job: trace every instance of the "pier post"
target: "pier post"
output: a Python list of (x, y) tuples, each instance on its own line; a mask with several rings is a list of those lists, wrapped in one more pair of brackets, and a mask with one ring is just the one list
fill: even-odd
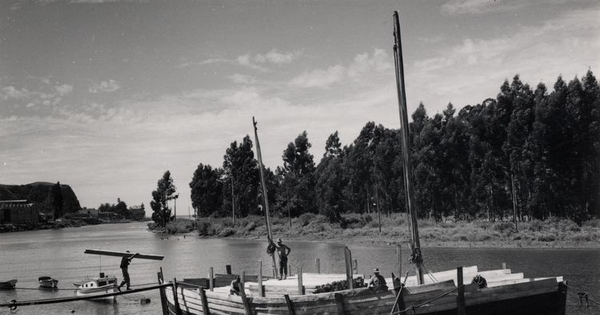
[(265, 296), (264, 291), (262, 275), (263, 271), (262, 264), (262, 260), (259, 260), (259, 264), (258, 281), (258, 290), (260, 298)]
[[(167, 302), (164, 288), (161, 287), (159, 290), (160, 297), (162, 310), (164, 315), (168, 314), (168, 306)], [(162, 272), (162, 266), (157, 274), (158, 282), (159, 285), (164, 283), (164, 280)]]
[(209, 289), (211, 292), (214, 291), (214, 274), (213, 267), (210, 267), (209, 272)]
[(348, 247), (345, 247), (344, 250), (345, 258), (346, 270), (346, 274), (348, 286), (349, 289), (353, 289), (353, 283), (352, 278), (353, 280), (352, 269), (352, 259), (351, 252)]
[(177, 291), (177, 287), (176, 278), (174, 278), (173, 281), (172, 285), (173, 289), (173, 294), (175, 310), (175, 314), (178, 315), (182, 315), (182, 312), (179, 304)]
[(300, 266), (298, 270), (298, 294), (300, 295), (304, 295), (303, 279), (302, 276), (302, 266)]
[(245, 271), (242, 271), (241, 276), (241, 286), (240, 291), (243, 292), (243, 293), (245, 297)]
[(357, 259), (354, 259), (353, 262), (353, 274), (357, 274), (358, 272), (358, 263)]
[(246, 295), (245, 288), (245, 271), (242, 271), (241, 276), (241, 285), (239, 289), (240, 289), (240, 295), (244, 307), (245, 315), (252, 315), (250, 302), (247, 297)]
[(320, 260), (321, 259), (317, 258), (315, 260), (316, 273), (319, 274), (320, 274)]
[(225, 266), (226, 268), (226, 273), (227, 275), (231, 275), (232, 273), (231, 269), (231, 265), (227, 265)]
[(199, 291), (201, 299), (202, 307), (203, 311), (203, 315), (210, 315), (210, 311), (208, 305), (205, 289), (201, 287), (200, 286)]
[(402, 275), (402, 259), (401, 246), (399, 243), (396, 247), (396, 251), (398, 264), (398, 277), (401, 277)]
[(463, 268), (458, 266), (457, 271), (457, 285), (458, 289), (457, 304), (457, 309), (458, 315), (466, 315), (465, 306), (465, 302), (463, 276)]

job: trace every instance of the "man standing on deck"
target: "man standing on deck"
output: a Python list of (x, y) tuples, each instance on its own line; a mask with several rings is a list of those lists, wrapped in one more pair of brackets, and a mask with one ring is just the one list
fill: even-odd
[[(126, 284), (126, 288), (127, 290), (131, 290), (130, 285), (130, 279), (128, 271), (128, 267), (131, 261), (137, 254), (137, 253), (130, 256), (126, 256), (122, 258), (120, 266), (121, 270), (122, 270), (123, 280), (119, 286), (118, 287), (119, 291), (122, 286)], [(127, 251), (125, 252), (129, 253), (131, 252)]]
[(287, 268), (288, 256), (291, 251), (289, 247), (282, 243), (282, 239), (278, 237), (276, 248), (279, 258), (279, 269), (280, 273), (279, 276), (279, 280), (288, 278), (287, 277), (287, 272), (288, 272)]

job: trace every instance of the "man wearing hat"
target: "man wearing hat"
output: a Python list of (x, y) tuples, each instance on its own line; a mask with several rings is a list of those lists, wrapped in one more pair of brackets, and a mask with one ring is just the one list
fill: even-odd
[(369, 287), (373, 289), (376, 292), (384, 292), (388, 290), (388, 289), (385, 278), (384, 277), (380, 275), (379, 270), (378, 268), (375, 268), (373, 272), (374, 272), (374, 276), (371, 280), (369, 284)]
[(287, 277), (287, 268), (288, 256), (291, 251), (289, 247), (282, 243), (282, 239), (278, 237), (277, 241), (276, 248), (279, 258), (279, 280), (288, 278)]

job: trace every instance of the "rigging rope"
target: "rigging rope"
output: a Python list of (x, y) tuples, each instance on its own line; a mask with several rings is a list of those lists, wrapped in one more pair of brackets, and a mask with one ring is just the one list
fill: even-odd
[(454, 292), (463, 287), (465, 285), (461, 285), (449, 291), (444, 293), (439, 296), (419, 304), (411, 306), (403, 310), (396, 312), (397, 313), (392, 313), (393, 315), (405, 313), (411, 310), (416, 314), (416, 309), (426, 305), (430, 303), (446, 296), (449, 294)]

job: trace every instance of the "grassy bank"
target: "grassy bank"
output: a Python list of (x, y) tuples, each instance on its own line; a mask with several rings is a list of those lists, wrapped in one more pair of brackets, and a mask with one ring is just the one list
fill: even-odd
[[(600, 248), (600, 219), (585, 222), (580, 226), (569, 220), (553, 218), (545, 221), (534, 220), (527, 222), (519, 222), (516, 229), (512, 222), (499, 221), (495, 222), (479, 221), (437, 222), (430, 220), (419, 220), (419, 228), (421, 247), (553, 247)], [(408, 224), (404, 215), (396, 214), (389, 217), (381, 216), (381, 233), (379, 227), (377, 215), (346, 215), (344, 223), (330, 224), (326, 218), (320, 215), (306, 214), (290, 221), (286, 218), (273, 218), (271, 223), (274, 237), (297, 240), (343, 242), (399, 243), (404, 244), (409, 242)], [(168, 223), (163, 232), (171, 234), (192, 233), (207, 237), (265, 238), (267, 234), (264, 217), (253, 216), (246, 218), (236, 219), (235, 223), (229, 218), (203, 218), (196, 222), (186, 219), (179, 219)], [(156, 230), (153, 224), (149, 224), (150, 229)]]

